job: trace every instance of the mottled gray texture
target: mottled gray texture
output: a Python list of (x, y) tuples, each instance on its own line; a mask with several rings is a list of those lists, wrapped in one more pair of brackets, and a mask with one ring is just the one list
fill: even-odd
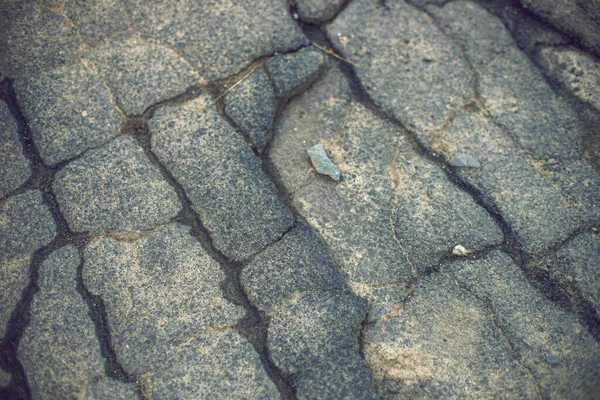
[(331, 160), (328, 156), (325, 150), (321, 144), (316, 144), (308, 149), (307, 152), (310, 158), (311, 162), (317, 173), (330, 176), (334, 181), (340, 181), (340, 174), (339, 170), (336, 166)]
[(90, 61), (90, 66), (94, 66), (96, 71), (102, 78), (111, 91), (118, 105), (129, 115), (138, 115), (143, 113), (149, 106), (170, 98), (182, 93), (192, 86), (199, 83), (200, 78), (197, 72), (175, 51), (165, 46), (149, 42), (135, 35), (118, 35), (105, 44), (90, 50), (84, 54), (84, 58)]
[(216, 0), (209, 2), (199, 2), (192, 0), (182, 0), (174, 4), (168, 0), (162, 0), (149, 3), (144, 0), (126, 0), (134, 27), (141, 32), (144, 37), (163, 43), (175, 49), (197, 69), (205, 82), (221, 79), (236, 73), (255, 59), (278, 52), (288, 52), (308, 43), (297, 24), (293, 21), (287, 9), (287, 3), (283, 0), (258, 1), (248, 0), (233, 1), (229, 0)]
[(598, 89), (600, 86), (600, 62), (589, 55), (574, 48), (565, 48), (545, 47), (538, 52), (536, 58), (548, 76), (564, 88), (582, 101), (588, 103), (593, 106), (596, 110), (600, 111), (600, 94)]
[[(510, 33), (499, 19), (474, 3), (463, 1), (454, 1), (435, 11), (436, 19), (440, 21), (443, 30), (462, 46), (465, 56), (474, 69), (477, 80), (477, 89), (486, 109), (497, 123), (506, 129), (512, 138), (535, 157), (540, 159), (551, 158), (564, 159), (581, 157), (580, 138), (585, 131), (577, 116), (567, 103), (554, 92), (542, 74), (525, 54), (519, 49)], [(552, 140), (546, 139), (551, 134)]]
[[(443, 171), (412, 149), (399, 128), (378, 117), (359, 103), (352, 102), (341, 75), (333, 70), (308, 92), (293, 100), (283, 113), (276, 128), (276, 135), (269, 156), (275, 172), (288, 192), (292, 193), (292, 203), (309, 224), (318, 231), (351, 281), (370, 285), (410, 280), (412, 266), (421, 271), (430, 269), (458, 243), (476, 250), (502, 242), (502, 234), (489, 215), (466, 194), (449, 183)], [(306, 155), (301, 154), (306, 146), (318, 141), (327, 146), (334, 162), (340, 170), (343, 179), (334, 186), (329, 178), (316, 175)]]
[(359, 66), (355, 71), (366, 91), (375, 102), (397, 118), (410, 129), (420, 132), (438, 128), (449, 118), (453, 110), (468, 100), (473, 94), (467, 69), (458, 49), (450, 39), (440, 32), (428, 15), (402, 1), (387, 1), (383, 6), (380, 1), (358, 0), (350, 3), (327, 29), (327, 34), (340, 54)]
[(20, 102), (21, 109), (29, 124), (30, 132), (45, 163), (50, 165), (78, 155), (89, 148), (100, 146), (118, 134), (121, 127), (122, 119), (114, 103), (111, 95), (95, 73), (88, 70), (80, 62), (58, 67), (47, 73), (14, 80), (14, 87)]
[(299, 87), (310, 82), (314, 78), (325, 63), (325, 57), (320, 51), (313, 47), (308, 47), (293, 53), (275, 56), (266, 61), (265, 66), (267, 72), (271, 78), (275, 94), (278, 97), (289, 96)]
[(350, 285), (351, 290), (360, 297), (367, 301), (369, 310), (367, 317), (368, 322), (372, 322), (377, 320), (390, 318), (396, 315), (401, 311), (404, 300), (408, 297), (408, 289), (406, 283), (393, 283), (382, 286), (374, 286), (353, 282)]
[(309, 399), (326, 399), (330, 400), (341, 399), (379, 399), (372, 388), (372, 376), (370, 372), (365, 366), (360, 354), (355, 349), (343, 349), (323, 362), (300, 373), (295, 380), (296, 394), (297, 398), (302, 400)]
[(274, 99), (275, 100), (273, 89), (263, 68), (256, 68), (241, 84), (230, 91), (224, 98), (225, 108), (225, 112), (235, 123), (250, 139), (252, 146), (262, 152), (267, 142), (267, 137), (271, 130), (275, 111)]
[(12, 375), (1, 369), (0, 370), (0, 387), (5, 387), (9, 385), (12, 378)]
[(225, 400), (234, 398), (245, 399), (279, 399), (280, 395), (276, 387), (269, 378), (258, 356), (251, 344), (236, 331), (211, 331), (198, 335), (179, 349), (157, 372), (148, 378), (148, 387), (152, 398), (163, 399), (220, 399)]
[[(101, 296), (104, 302), (114, 348), (120, 363), (128, 373), (140, 374), (161, 369), (164, 362), (178, 352), (181, 345), (204, 330), (234, 325), (244, 314), (243, 309), (224, 299), (220, 286), (226, 277), (217, 262), (209, 257), (198, 241), (189, 234), (189, 228), (178, 224), (170, 224), (133, 241), (121, 241), (104, 237), (89, 244), (84, 253), (83, 279), (86, 286), (92, 294)], [(189, 366), (183, 363), (178, 366), (179, 374)]]
[(57, 227), (52, 215), (39, 191), (33, 190), (16, 196), (7, 198), (0, 203), (0, 305), (0, 338), (5, 335), (8, 321), (15, 306), (20, 301), (22, 292), (29, 282), (29, 266), (33, 253), (49, 243), (57, 236)]
[(485, 304), (463, 289), (453, 280), (442, 274), (435, 273), (417, 281), (411, 297), (407, 300), (398, 316), (378, 322), (365, 332), (364, 347), (365, 359), (378, 383), (380, 393), (387, 399), (414, 398), (426, 399), (443, 398), (539, 398), (534, 381), (525, 368), (516, 361), (506, 340), (496, 326), (493, 318)]
[(23, 153), (23, 147), (20, 141), (18, 127), (17, 123), (4, 101), (0, 101), (0, 160), (2, 160), (3, 172), (0, 176), (0, 199), (26, 182), (31, 174), (31, 168), (29, 162)]
[(348, 0), (295, 0), (298, 16), (304, 21), (317, 24), (332, 19), (340, 10), (344, 4), (348, 2)]
[(240, 281), (251, 303), (260, 310), (267, 311), (295, 294), (319, 290), (341, 289), (343, 284), (342, 278), (333, 262), (325, 245), (310, 228), (303, 225), (299, 225), (286, 234), (283, 238), (260, 253), (242, 270)]
[(459, 261), (444, 267), (444, 270), (453, 275), (471, 293), (488, 304), (493, 313), (495, 321), (514, 350), (522, 365), (529, 369), (536, 380), (541, 394), (545, 398), (594, 398), (600, 390), (600, 344), (590, 336), (585, 326), (581, 324), (575, 316), (561, 309), (533, 287), (519, 268), (507, 254), (496, 250), (491, 252), (484, 259)]
[(69, 164), (56, 175), (53, 187), (62, 212), (71, 229), (78, 232), (89, 231), (98, 232), (116, 230), (132, 231), (146, 229), (165, 223), (177, 215), (181, 207), (176, 193), (146, 156), (133, 137), (121, 136), (102, 148), (90, 151), (81, 158)]
[(66, 63), (72, 63), (75, 59), (75, 51), (81, 43), (80, 37), (68, 19), (42, 6), (38, 2), (14, 0), (5, 0), (0, 6), (0, 17), (3, 21), (0, 27), (0, 71), (5, 75), (11, 78), (28, 75), (34, 75)]
[(596, 0), (518, 0), (524, 7), (555, 26), (560, 30), (570, 35), (574, 35), (587, 47), (600, 56), (600, 9)]
[(255, 156), (250, 147), (217, 113), (212, 101), (208, 96), (202, 96), (182, 105), (164, 107), (158, 110), (148, 124), (152, 137), (152, 148), (160, 160), (184, 188), (210, 235), (216, 248), (229, 258), (237, 261), (245, 259), (282, 236), (293, 225), (293, 217), (287, 208), (278, 198), (274, 187), (262, 170), (260, 159)]
[(477, 158), (463, 153), (455, 153), (449, 160), (448, 162), (450, 166), (456, 167), (479, 168), (481, 168), (481, 164)]
[(430, 145), (435, 151), (447, 157), (456, 152), (464, 152), (475, 156), (482, 162), (482, 169), (456, 169), (457, 175), (482, 193), (484, 201), (497, 208), (509, 227), (518, 237), (525, 251), (532, 255), (538, 255), (567, 237), (581, 222), (580, 214), (569, 202), (567, 198), (535, 164), (531, 165), (504, 131), (480, 113), (476, 112), (460, 112), (446, 129), (431, 140)]
[(353, 294), (340, 291), (320, 291), (290, 301), (282, 306), (271, 320), (267, 340), (267, 346), (271, 359), (282, 372), (287, 375), (302, 371), (327, 360), (345, 349), (358, 350), (358, 335), (361, 324), (366, 315), (367, 311), (365, 302)]
[(137, 399), (133, 385), (114, 381), (105, 375), (105, 359), (101, 353), (100, 344), (96, 336), (96, 330), (89, 313), (89, 308), (77, 291), (76, 274), (80, 261), (77, 249), (70, 245), (53, 252), (41, 265), (39, 273), (39, 292), (35, 294), (31, 308), (30, 321), (19, 343), (18, 355), (27, 376), (33, 399), (53, 399), (79, 397), (82, 392), (91, 397), (89, 391), (97, 390), (99, 381), (121, 399)]

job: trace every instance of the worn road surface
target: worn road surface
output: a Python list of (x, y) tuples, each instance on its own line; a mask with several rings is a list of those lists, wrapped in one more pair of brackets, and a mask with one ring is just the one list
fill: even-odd
[(600, 4), (597, 0), (290, 0), (0, 0), (0, 399), (599, 399), (600, 390)]

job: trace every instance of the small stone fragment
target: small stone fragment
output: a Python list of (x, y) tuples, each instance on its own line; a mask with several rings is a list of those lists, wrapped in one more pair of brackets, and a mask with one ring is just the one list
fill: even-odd
[(318, 173), (321, 174), (330, 176), (333, 180), (338, 181), (340, 180), (340, 174), (339, 170), (336, 165), (332, 162), (326, 153), (325, 150), (321, 144), (317, 144), (307, 150), (312, 164)]
[(451, 253), (455, 256), (461, 257), (465, 257), (471, 254), (472, 252), (461, 245), (456, 245)]
[(463, 153), (455, 153), (449, 161), (449, 164), (454, 167), (480, 168), (481, 168), (481, 164), (477, 158)]

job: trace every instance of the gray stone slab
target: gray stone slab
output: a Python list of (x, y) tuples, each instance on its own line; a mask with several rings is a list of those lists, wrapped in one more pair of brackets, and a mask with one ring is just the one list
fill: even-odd
[(340, 291), (320, 291), (290, 301), (282, 306), (271, 320), (268, 333), (267, 345), (271, 359), (280, 370), (286, 375), (296, 373), (330, 359), (344, 349), (358, 350), (358, 336), (361, 324), (366, 315), (367, 310), (365, 302), (353, 294)]
[(277, 55), (269, 59), (265, 62), (265, 67), (273, 83), (274, 92), (277, 97), (282, 97), (291, 95), (297, 89), (313, 80), (324, 65), (325, 61), (325, 57), (322, 52), (313, 47), (307, 47), (293, 53)]
[(117, 32), (127, 30), (129, 26), (127, 18), (127, 13), (124, 3), (118, 0), (50, 0), (45, 3), (54, 9), (60, 10), (63, 15), (67, 16), (72, 23), (76, 26), (79, 33), (86, 42), (93, 45), (103, 40)]
[(134, 138), (129, 136), (121, 136), (102, 148), (90, 151), (81, 158), (70, 163), (57, 173), (53, 186), (61, 210), (71, 229), (77, 232), (89, 231), (100, 232), (114, 230), (122, 230), (131, 231), (147, 229), (167, 222), (177, 215), (181, 207), (176, 193), (169, 185), (156, 167), (152, 165), (142, 149), (137, 144)]
[(143, 0), (126, 0), (131, 16), (133, 26), (146, 37), (165, 44), (175, 49), (193, 65), (197, 68), (205, 82), (221, 79), (236, 73), (258, 58), (280, 52), (287, 52), (307, 44), (307, 40), (289, 13), (287, 3), (280, 0), (259, 2), (251, 0), (234, 1), (222, 0), (199, 3), (193, 0), (178, 1), (176, 8), (170, 0), (157, 1), (150, 3)]
[(545, 174), (544, 170), (528, 161), (502, 129), (478, 112), (459, 112), (450, 125), (431, 140), (429, 146), (436, 152), (449, 158), (457, 152), (468, 153), (478, 158), (483, 166), (479, 169), (467, 168), (457, 168), (455, 172), (463, 180), (478, 189), (483, 195), (485, 201), (497, 208), (509, 227), (518, 237), (524, 250), (531, 255), (539, 255), (552, 246), (567, 238), (582, 222), (580, 215), (560, 189)]
[[(121, 241), (103, 237), (87, 246), (84, 253), (83, 280), (90, 293), (103, 297), (113, 345), (119, 362), (128, 373), (139, 374), (160, 370), (164, 362), (172, 357), (183, 343), (210, 328), (221, 328), (235, 325), (244, 314), (244, 310), (225, 299), (220, 288), (225, 278), (217, 262), (209, 256), (198, 241), (189, 234), (189, 227), (177, 224), (168, 224), (134, 241)], [(192, 366), (180, 364), (180, 371)]]
[(157, 110), (149, 124), (152, 140), (152, 148), (160, 160), (183, 187), (209, 233), (216, 248), (229, 258), (238, 261), (246, 259), (282, 236), (293, 224), (293, 216), (278, 197), (274, 187), (262, 170), (261, 160), (254, 155), (250, 147), (218, 114), (209, 96), (202, 96), (183, 105), (169, 106)]
[(363, 299), (367, 301), (369, 310), (367, 317), (367, 322), (372, 322), (381, 319), (387, 319), (399, 314), (401, 312), (404, 302), (409, 294), (407, 284), (403, 283), (392, 283), (382, 286), (374, 286), (362, 283), (351, 282), (350, 287), (352, 291)]
[(520, 363), (530, 370), (538, 383), (539, 389), (543, 398), (594, 398), (600, 390), (600, 345), (574, 315), (564, 311), (533, 287), (519, 268), (508, 255), (500, 251), (492, 251), (484, 259), (460, 261), (444, 266), (444, 270), (455, 276), (458, 281), (470, 292), (490, 305), (495, 321), (518, 356)]
[(91, 63), (110, 89), (118, 105), (128, 114), (141, 115), (149, 106), (183, 93), (190, 87), (199, 83), (200, 77), (190, 64), (174, 50), (165, 46), (148, 42), (135, 35), (117, 35), (105, 44), (94, 48), (85, 53), (83, 57)]
[(14, 86), (23, 113), (26, 118), (35, 143), (44, 161), (50, 165), (78, 155), (89, 148), (98, 147), (117, 135), (121, 127), (122, 119), (110, 94), (97, 75), (85, 68), (83, 64), (77, 62), (68, 65), (57, 67), (49, 72), (29, 77), (15, 79)]
[(299, 225), (286, 234), (283, 238), (257, 255), (241, 272), (240, 281), (251, 303), (260, 310), (267, 311), (296, 294), (319, 290), (342, 289), (343, 281), (325, 245), (310, 228), (303, 225)]
[[(410, 148), (399, 128), (375, 115), (359, 103), (351, 102), (342, 77), (335, 72), (331, 72), (306, 93), (293, 100), (283, 112), (277, 126), (269, 157), (275, 172), (291, 196), (294, 207), (323, 238), (350, 281), (374, 285), (410, 280), (412, 267), (422, 270), (434, 267), (441, 256), (450, 253), (457, 243), (478, 250), (502, 242), (502, 234), (489, 215), (466, 194), (450, 184), (443, 171)], [(341, 172), (342, 180), (336, 183), (329, 178), (316, 175), (304, 151), (315, 142), (320, 142), (328, 149), (332, 159)]]
[(0, 51), (3, 55), (0, 61), (0, 70), (5, 75), (12, 78), (20, 76), (36, 74), (53, 68), (61, 64), (73, 62), (75, 58), (75, 51), (81, 43), (80, 37), (71, 23), (66, 17), (48, 9), (37, 2), (8, 0), (2, 3), (1, 8), (3, 23), (0, 27)]
[(598, 4), (594, 1), (560, 0), (519, 0), (522, 6), (555, 26), (566, 33), (575, 36), (587, 47), (600, 56), (600, 12)]
[(371, 372), (365, 366), (360, 354), (353, 349), (344, 349), (325, 361), (300, 373), (294, 383), (297, 398), (302, 400), (309, 399), (380, 399), (374, 392)]
[(331, 19), (336, 16), (336, 15), (347, 2), (346, 0), (296, 0), (297, 13), (300, 19), (307, 22), (315, 24), (321, 23)]
[(454, 43), (440, 31), (426, 13), (402, 1), (384, 3), (367, 0), (359, 0), (350, 3), (327, 29), (327, 33), (335, 48), (342, 56), (358, 65), (355, 71), (364, 88), (375, 103), (392, 114), (411, 130), (422, 132), (440, 127), (451, 115), (452, 111), (467, 101), (473, 94), (467, 67)]
[(0, 338), (6, 334), (7, 323), (16, 304), (20, 301), (22, 292), (29, 282), (29, 266), (33, 253), (52, 241), (57, 235), (57, 227), (52, 215), (39, 191), (28, 191), (22, 194), (3, 200), (0, 204), (0, 305)]
[(485, 108), (497, 123), (504, 127), (515, 140), (535, 157), (540, 159), (555, 158), (559, 159), (580, 158), (582, 153), (579, 143), (581, 137), (586, 131), (575, 113), (566, 102), (555, 93), (545, 78), (528, 57), (518, 47), (513, 38), (500, 19), (489, 13), (480, 6), (468, 1), (453, 1), (440, 9), (431, 7), (443, 30), (461, 45), (465, 56), (473, 68), (477, 79), (477, 89)]
[(516, 361), (507, 342), (495, 325), (493, 318), (485, 304), (460, 288), (456, 282), (442, 274), (435, 273), (416, 282), (412, 295), (405, 303), (401, 313), (395, 317), (378, 322), (365, 332), (364, 347), (365, 359), (377, 382), (380, 393), (387, 399), (410, 398), (430, 399), (437, 398), (540, 398), (534, 379), (528, 374), (527, 370)]
[(198, 399), (230, 399), (234, 398), (253, 399), (277, 399), (281, 397), (275, 385), (269, 378), (258, 355), (250, 343), (239, 334), (233, 331), (210, 331), (199, 335), (181, 347), (156, 373), (149, 376), (148, 381), (149, 392), (153, 398), (164, 399), (179, 399), (183, 398)]
[(115, 387), (118, 398), (131, 399), (137, 398), (133, 385), (116, 382), (106, 377), (105, 366), (106, 361), (102, 355), (95, 328), (89, 314), (89, 308), (76, 290), (76, 277), (80, 259), (76, 248), (70, 245), (53, 252), (41, 265), (39, 273), (39, 292), (35, 294), (30, 311), (30, 320), (19, 343), (18, 355), (26, 374), (33, 399), (62, 398), (78, 397), (84, 391), (91, 398), (100, 398), (89, 395), (89, 390), (98, 385), (97, 381), (103, 381), (105, 385)]
[(544, 69), (545, 73), (567, 90), (584, 102), (591, 104), (596, 110), (600, 111), (600, 95), (597, 88), (600, 87), (600, 63), (588, 54), (574, 48), (567, 48), (545, 47), (540, 50), (536, 55), (536, 59)]
[(0, 176), (0, 199), (26, 182), (31, 174), (31, 168), (29, 162), (23, 153), (23, 147), (20, 141), (18, 127), (16, 122), (6, 104), (0, 100), (0, 156), (3, 166), (3, 172)]
[(250, 139), (252, 146), (262, 152), (267, 142), (267, 138), (272, 128), (273, 120), (275, 113), (275, 107), (274, 102), (275, 98), (272, 86), (263, 68), (257, 68), (251, 75), (238, 86), (229, 92), (224, 98), (225, 106), (225, 112)]

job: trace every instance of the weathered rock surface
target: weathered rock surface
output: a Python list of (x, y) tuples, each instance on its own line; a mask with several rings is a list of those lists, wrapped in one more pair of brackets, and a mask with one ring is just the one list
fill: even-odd
[(0, 304), (0, 338), (6, 334), (7, 325), (14, 308), (21, 298), (21, 294), (29, 282), (30, 273), (29, 268), (32, 255), (38, 250), (50, 243), (57, 235), (57, 227), (52, 215), (39, 191), (32, 190), (6, 199), (0, 202)]
[(4, 102), (0, 101), (0, 159), (2, 159), (4, 173), (0, 174), (0, 199), (26, 182), (31, 174), (31, 168), (27, 159), (23, 153), (23, 147), (20, 141), (17, 123)]
[(53, 186), (60, 207), (71, 229), (77, 232), (90, 231), (99, 232), (115, 230), (133, 231), (147, 229), (166, 223), (177, 215), (181, 207), (175, 191), (170, 187), (157, 168), (153, 166), (133, 137), (123, 136), (114, 140), (108, 145), (97, 150), (91, 150), (81, 158), (69, 164), (57, 174)]
[(282, 55), (277, 55), (269, 59), (265, 63), (265, 68), (273, 83), (274, 92), (277, 97), (282, 97), (291, 95), (297, 88), (310, 82), (318, 73), (325, 63), (325, 57), (322, 52), (313, 47), (307, 47), (296, 52)]
[(109, 394), (114, 398), (133, 399), (138, 398), (133, 385), (117, 381), (107, 377), (105, 370), (105, 360), (101, 353), (100, 344), (96, 336), (96, 330), (90, 315), (88, 307), (76, 289), (77, 285), (76, 277), (80, 259), (77, 249), (72, 246), (66, 246), (52, 253), (40, 267), (38, 282), (40, 291), (35, 294), (31, 309), (31, 319), (19, 344), (19, 356), (28, 379), (33, 399), (59, 398), (73, 398), (100, 399)]
[(121, 127), (122, 119), (107, 89), (96, 74), (88, 70), (80, 62), (58, 67), (48, 73), (16, 79), (14, 85), (23, 112), (29, 124), (30, 131), (45, 162), (50, 165), (78, 155), (89, 148), (98, 147), (117, 135)]
[(310, 23), (320, 23), (332, 19), (339, 11), (348, 0), (297, 0), (295, 1), (299, 18)]
[(226, 257), (238, 261), (246, 259), (282, 236), (293, 225), (293, 217), (287, 208), (278, 198), (273, 185), (262, 171), (260, 159), (255, 156), (246, 142), (220, 117), (208, 96), (202, 96), (183, 105), (169, 106), (159, 109), (149, 123), (152, 140), (152, 148), (160, 160), (184, 188), (203, 223), (209, 232), (214, 244)]

